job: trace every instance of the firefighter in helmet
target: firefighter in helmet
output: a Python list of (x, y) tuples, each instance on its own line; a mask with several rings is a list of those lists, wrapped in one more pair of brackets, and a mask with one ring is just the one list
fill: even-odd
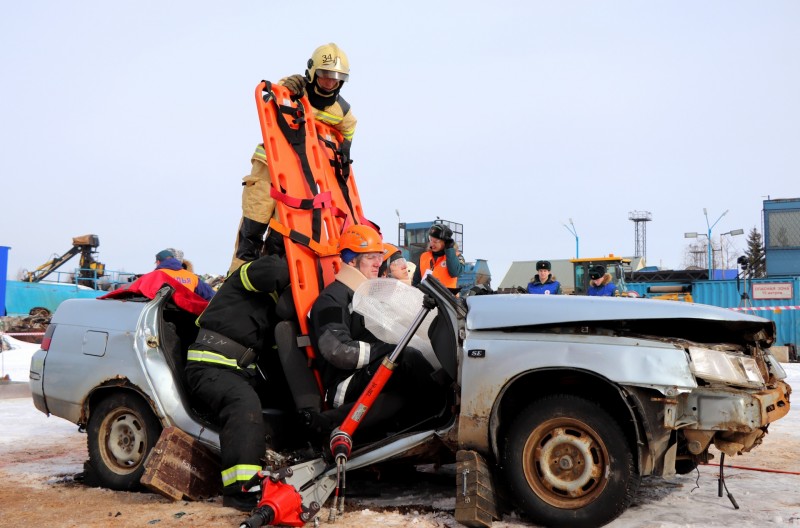
[[(281, 79), (279, 83), (300, 96), (307, 94), (316, 120), (324, 123), (338, 130), (344, 138), (341, 147), (343, 160), (342, 169), (344, 177), (349, 176), (350, 148), (356, 125), (356, 119), (347, 102), (339, 95), (343, 84), (348, 81), (350, 68), (347, 56), (334, 42), (317, 47), (307, 62), (307, 68), (304, 75), (298, 74)], [(264, 145), (259, 144), (251, 158), (251, 173), (243, 178), (242, 215), (236, 239), (234, 254), (229, 270), (229, 275), (245, 262), (255, 260), (261, 254), (264, 236), (275, 209), (275, 201), (270, 195), (270, 177)]]

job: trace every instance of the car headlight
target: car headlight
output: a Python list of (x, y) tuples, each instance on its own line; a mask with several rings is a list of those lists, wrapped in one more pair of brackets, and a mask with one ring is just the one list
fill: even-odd
[(745, 356), (740, 356), (720, 351), (705, 348), (689, 347), (689, 351), (692, 363), (691, 368), (696, 377), (709, 381), (717, 381), (737, 385), (752, 387), (762, 387), (765, 383), (755, 359)]
[(781, 381), (787, 377), (786, 371), (783, 368), (779, 361), (770, 353), (765, 353), (765, 359), (768, 365), (771, 374)]

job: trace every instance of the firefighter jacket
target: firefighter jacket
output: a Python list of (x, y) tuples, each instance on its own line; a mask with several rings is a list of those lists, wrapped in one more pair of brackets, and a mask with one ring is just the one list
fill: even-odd
[(324, 289), (314, 303), (310, 315), (310, 331), (312, 339), (322, 359), (320, 369), (327, 394), (326, 401), (333, 401), (335, 407), (342, 404), (351, 375), (356, 371), (367, 366), (374, 359), (390, 353), (394, 347), (379, 340), (366, 329), (364, 317), (352, 310), (352, 302), (355, 290), (366, 278), (355, 268), (345, 264), (336, 276), (336, 280)]
[(530, 294), (561, 294), (562, 292), (560, 282), (556, 281), (554, 275), (549, 275), (547, 279), (544, 283), (540, 282), (539, 276), (537, 275), (527, 284), (527, 292)]
[(415, 285), (419, 284), (429, 270), (444, 286), (452, 290), (457, 289), (457, 285), (458, 277), (463, 270), (464, 265), (463, 258), (455, 248), (447, 248), (442, 251), (437, 252), (427, 251), (421, 254), (419, 264), (415, 273), (413, 283)]
[[(227, 278), (208, 306), (198, 318), (197, 323), (201, 327), (200, 336), (205, 329), (216, 333), (243, 347), (257, 351), (271, 347), (274, 343), (273, 326), (278, 322), (275, 308), (279, 295), (289, 283), (289, 271), (285, 260), (275, 255), (268, 255), (243, 265)], [(220, 347), (215, 347), (213, 341), (207, 342), (195, 342), (190, 348), (187, 359), (236, 367), (236, 361), (225, 355)]]
[(606, 273), (603, 277), (600, 286), (595, 286), (594, 282), (590, 282), (587, 293), (590, 296), (615, 296), (618, 294), (616, 285), (614, 283), (610, 274)]
[(167, 274), (204, 299), (209, 301), (214, 296), (214, 292), (212, 288), (195, 274), (183, 268), (181, 262), (172, 257), (169, 257), (159, 263), (156, 268)]

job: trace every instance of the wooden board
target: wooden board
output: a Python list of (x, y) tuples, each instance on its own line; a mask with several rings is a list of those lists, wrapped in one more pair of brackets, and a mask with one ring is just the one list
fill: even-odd
[(145, 461), (145, 471), (140, 482), (149, 489), (175, 501), (184, 499), (199, 500), (219, 495), (221, 491), (221, 469), (218, 455), (194, 438), (176, 427), (170, 427), (163, 430), (161, 436)]
[(483, 457), (475, 451), (459, 450), (456, 455), (457, 466), (456, 479), (456, 502), (455, 517), (458, 522), (466, 526), (476, 528), (489, 528), (493, 521), (500, 519), (493, 477)]

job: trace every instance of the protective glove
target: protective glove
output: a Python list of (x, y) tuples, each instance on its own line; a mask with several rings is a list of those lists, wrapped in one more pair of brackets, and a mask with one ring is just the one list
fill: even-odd
[(350, 166), (352, 162), (350, 156), (350, 152), (351, 142), (347, 140), (344, 140), (341, 146), (342, 175), (343, 179), (346, 180), (349, 178), (350, 172)]
[(283, 79), (282, 83), (287, 89), (295, 94), (299, 97), (302, 97), (305, 93), (305, 88), (306, 82), (304, 77), (299, 74), (295, 74)]
[(431, 237), (432, 236), (441, 240), (445, 243), (445, 248), (448, 249), (454, 247), (453, 233), (452, 229), (445, 225), (441, 224), (435, 224), (431, 229), (429, 233)]

